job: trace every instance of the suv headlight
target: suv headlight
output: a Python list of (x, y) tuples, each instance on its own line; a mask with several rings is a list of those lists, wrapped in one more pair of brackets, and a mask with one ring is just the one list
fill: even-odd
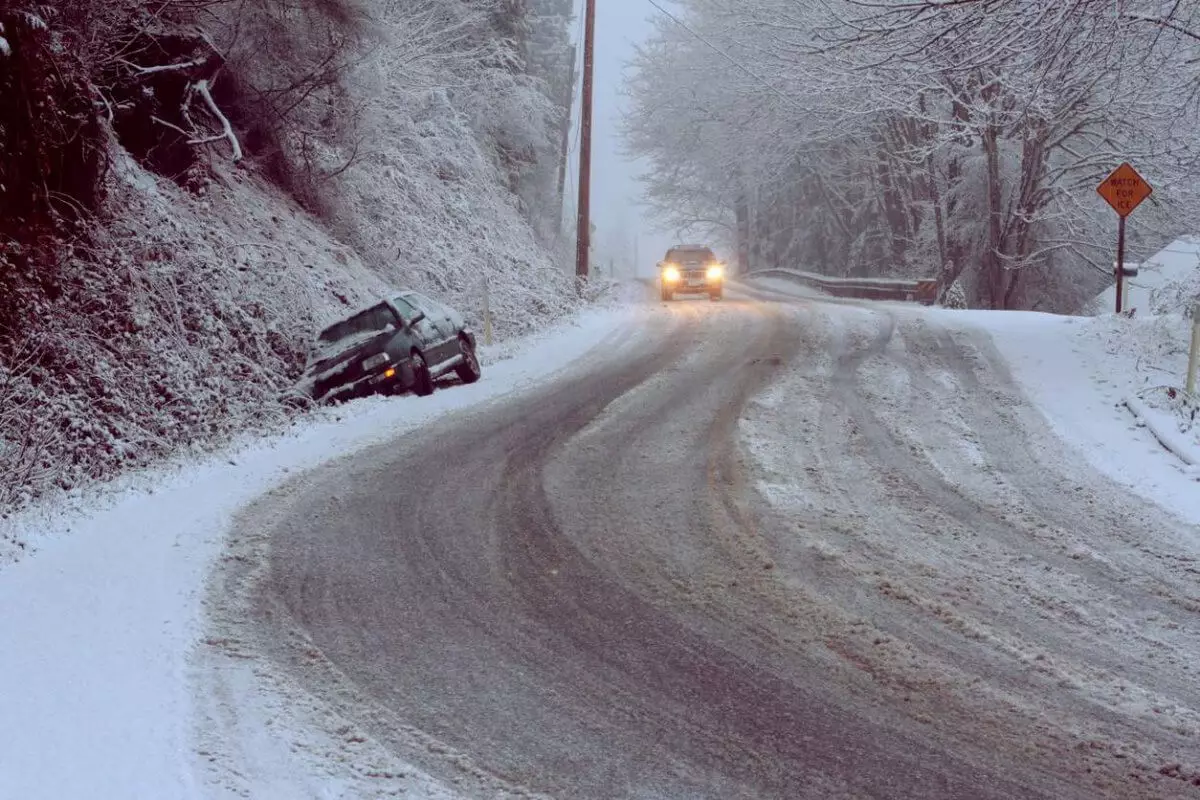
[(663, 279), (669, 282), (674, 282), (679, 280), (681, 276), (680, 271), (677, 266), (666, 266), (663, 271)]
[(706, 275), (709, 280), (714, 280), (722, 278), (724, 273), (724, 269), (722, 265), (717, 264), (713, 265), (710, 265), (707, 269)]

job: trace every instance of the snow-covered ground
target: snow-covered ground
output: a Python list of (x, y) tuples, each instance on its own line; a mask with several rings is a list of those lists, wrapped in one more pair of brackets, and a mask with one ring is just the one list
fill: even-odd
[[(1200, 237), (1186, 236), (1173, 241), (1157, 253), (1136, 266), (1139, 274), (1124, 281), (1122, 303), (1123, 312), (1133, 312), (1135, 316), (1144, 316), (1164, 310), (1164, 306), (1174, 306), (1173, 310), (1179, 311), (1179, 301), (1186, 299), (1180, 295), (1180, 290), (1192, 286), (1191, 295), (1195, 295), (1200, 274)], [(1115, 285), (1107, 288), (1096, 299), (1094, 304), (1098, 313), (1112, 313), (1115, 309)]]
[[(483, 382), (441, 390), (431, 398), (370, 399), (327, 411), (270, 440), (247, 439), (217, 457), (128, 477), (100, 493), (75, 498), (71, 508), (34, 509), (0, 523), (32, 550), (0, 572), (0, 798), (190, 798), (217, 795), (265, 797), (453, 797), (455, 793), (375, 747), (367, 737), (302, 699), (251, 660), (221, 685), (228, 696), (195, 696), (195, 669), (215, 652), (227, 667), (239, 658), (238, 642), (205, 638), (206, 581), (217, 558), (232, 557), (224, 535), (238, 509), (297, 473), (450, 413), (522, 389), (571, 364), (600, 340), (630, 336), (640, 310), (623, 307), (596, 310), (532, 339), (491, 349)], [(921, 327), (990, 340), (1023, 391), (1062, 442), (1038, 442), (1036, 458), (1085, 463), (1181, 519), (1200, 524), (1200, 488), (1196, 474), (1137, 423), (1124, 401), (1149, 385), (1181, 382), (1183, 319), (1068, 318), (1026, 313), (951, 312), (891, 304), (873, 306), (883, 314), (830, 303), (826, 316), (858, 320), (852, 325), (821, 327), (847, 359), (864, 346), (865, 402), (880, 404), (874, 423), (937, 445), (931, 463), (946, 463), (948, 475), (984, 457), (976, 436), (1015, 442), (1020, 433), (987, 431), (971, 421), (971, 414), (1007, 419), (1006, 407), (955, 417), (953, 401), (974, 369), (963, 362), (959, 372), (917, 371), (918, 384), (871, 350), (875, 320), (892, 316), (914, 333), (886, 346), (901, 354), (900, 364), (934, 364), (945, 355)], [(812, 362), (756, 402), (765, 415), (749, 429), (787, 443), (771, 426), (796, 426), (810, 410), (814, 376), (830, 365)], [(1081, 588), (1015, 556), (1004, 578), (1045, 606), (1046, 614), (1067, 614)], [(778, 453), (755, 440), (759, 458), (783, 458), (764, 490), (778, 503), (811, 510), (817, 498), (797, 493), (796, 476), (830, 481), (832, 476), (791, 462), (811, 456), (811, 446)], [(1070, 684), (1094, 684), (1123, 693), (1082, 661), (1038, 655), (1006, 632), (985, 627), (978, 632)], [(1118, 536), (1119, 553), (1098, 552), (1097, 544), (1066, 530), (1057, 531), (1070, 558), (1099, 564), (1134, 553)], [(990, 562), (956, 553), (957, 544), (934, 531), (926, 545), (941, 553), (940, 571)], [(1079, 641), (1103, 643), (1121, 608), (1076, 609), (1092, 620)], [(1170, 686), (1147, 681), (1144, 695), (1111, 701), (1151, 709), (1170, 700)], [(1182, 649), (1182, 634), (1150, 616), (1141, 630)], [(237, 742), (196, 737), (196, 719), (225, 724)], [(887, 405), (888, 397), (924, 393), (909, 409), (924, 415), (915, 423)], [(975, 625), (967, 588), (948, 618)], [(1002, 506), (1011, 486), (972, 486)], [(1019, 488), (1039, 501), (1055, 487), (1039, 487), (1018, 475)], [(985, 594), (1001, 587), (964, 573), (963, 584)], [(1193, 709), (1171, 705), (1182, 726), (1193, 724)], [(847, 544), (836, 536), (822, 545), (832, 558)], [(947, 421), (946, 429), (928, 435), (935, 420)], [(1010, 448), (1005, 452), (1019, 465), (1027, 458)], [(881, 498), (900, 503), (886, 483)], [(880, 541), (898, 547), (890, 528)]]
[(928, 312), (939, 323), (985, 330), (1008, 363), (1013, 375), (1064, 441), (1090, 464), (1138, 494), (1200, 525), (1200, 472), (1194, 465), (1200, 463), (1200, 423), (1184, 416), (1182, 399), (1170, 409), (1163, 387), (1182, 387), (1185, 381), (1191, 322), (1172, 315), (1127, 318), (1109, 314), (1101, 317), (1068, 317), (1028, 312), (993, 312), (932, 310)]
[[(823, 602), (831, 619), (820, 628), (824, 643), (845, 664), (896, 690), (898, 706), (946, 730), (1008, 730), (1015, 737), (1046, 731), (1066, 750), (1095, 752), (1091, 766), (1159, 786), (1159, 797), (1183, 796), (1200, 773), (1194, 759), (1200, 716), (1193, 666), (1200, 654), (1193, 617), (1200, 604), (1194, 575), (1200, 558), (1200, 486), (1180, 461), (1137, 424), (1121, 401), (1147, 377), (1136, 369), (1136, 356), (1109, 353), (1114, 344), (1147, 339), (1131, 320), (1062, 318), (1038, 314), (955, 312), (892, 304), (795, 303), (795, 319), (811, 349), (780, 372), (773, 386), (750, 402), (738, 425), (760, 488), (776, 515), (761, 526), (779, 575), (799, 574), (796, 593)], [(1129, 796), (1097, 782), (1096, 796)]]
[[(1167, 397), (1167, 390), (1185, 385), (1192, 322), (1177, 314), (1079, 317), (1027, 312), (966, 311), (919, 307), (902, 303), (876, 303), (872, 306), (906, 318), (925, 316), (943, 326), (986, 333), (1003, 356), (1013, 376), (1067, 446), (1076, 450), (1079, 457), (1136, 493), (1200, 524), (1200, 411), (1193, 420), (1192, 399)], [(1195, 281), (1197, 245), (1185, 237), (1164, 250), (1146, 263), (1167, 265), (1167, 275), (1153, 287), (1158, 294)], [(784, 277), (755, 278), (750, 286), (787, 296), (854, 305), (860, 301), (835, 301)]]
[[(296, 473), (416, 427), (436, 417), (522, 389), (567, 366), (599, 342), (637, 327), (627, 325), (637, 310), (620, 306), (586, 312), (574, 321), (522, 341), (495, 347), (483, 355), (486, 376), (477, 385), (449, 387), (428, 398), (372, 398), (325, 412), (274, 438), (244, 441), (215, 458), (131, 476), (95, 495), (77, 498), (70, 509), (35, 509), (1, 522), (33, 551), (0, 569), (0, 757), (0, 798), (68, 800), (74, 798), (187, 798), (211, 795), (211, 775), (196, 767), (217, 756), (197, 750), (193, 727), (198, 712), (211, 710), (211, 698), (193, 698), (189, 673), (196, 648), (229, 647), (228, 642), (201, 642), (207, 576), (225, 546), (225, 533), (237, 509)], [(357, 752), (356, 762), (386, 764), (360, 773), (361, 784), (333, 774), (330, 760), (347, 757), (326, 736), (288, 731), (288, 718), (301, 723), (302, 708), (277, 708), (264, 729), (245, 732), (255, 758), (216, 768), (257, 768), (261, 773), (242, 775), (226, 790), (255, 797), (375, 797), (385, 779), (389, 796), (446, 797), (430, 780), (375, 753)], [(352, 749), (362, 742), (340, 742)]]

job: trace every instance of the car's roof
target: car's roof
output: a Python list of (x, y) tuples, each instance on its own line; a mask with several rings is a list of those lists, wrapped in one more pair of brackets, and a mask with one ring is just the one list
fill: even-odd
[(343, 321), (347, 320), (372, 309), (378, 306), (382, 303), (386, 302), (386, 298), (379, 298), (356, 307), (350, 311), (340, 315), (328, 323), (325, 327), (331, 327)]
[(403, 296), (415, 294), (413, 290), (405, 290), (394, 292), (390, 292), (356, 308), (324, 324), (321, 329), (322, 332), (356, 316), (372, 309), (386, 302), (390, 299), (399, 296)]

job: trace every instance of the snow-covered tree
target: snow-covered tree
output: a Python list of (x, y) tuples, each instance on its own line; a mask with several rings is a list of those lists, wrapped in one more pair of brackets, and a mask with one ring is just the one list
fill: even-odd
[(1131, 243), (1155, 243), (1200, 208), (1189, 179), (1197, 165), (1197, 44), (1190, 18), (1159, 14), (1159, 4), (999, 0), (947, 3), (904, 0), (830, 0), (801, 4), (780, 0), (747, 0), (734, 6), (707, 0), (687, 0), (679, 23), (664, 19), (655, 40), (641, 52), (631, 87), (635, 102), (629, 125), (630, 147), (653, 160), (650, 195), (670, 219), (707, 218), (743, 241), (753, 264), (787, 262), (833, 273), (936, 275), (940, 264), (959, 265), (947, 282), (963, 278), (975, 303), (996, 307), (1072, 307), (1110, 270), (1114, 217), (1093, 192), (1097, 183), (1121, 161), (1132, 161), (1156, 187), (1154, 201), (1135, 215)]

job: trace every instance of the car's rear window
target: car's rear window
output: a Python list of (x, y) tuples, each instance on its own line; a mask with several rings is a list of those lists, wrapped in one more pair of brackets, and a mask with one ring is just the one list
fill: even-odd
[(415, 316), (418, 310), (412, 301), (412, 294), (404, 296), (397, 296), (391, 301), (400, 312), (406, 324), (410, 323)]
[(712, 261), (716, 260), (712, 251), (707, 248), (676, 248), (669, 251), (666, 260), (671, 261)]
[(394, 312), (386, 305), (381, 303), (342, 321), (328, 327), (319, 334), (318, 341), (323, 344), (331, 344), (358, 337), (364, 334), (382, 332), (388, 324), (396, 325), (397, 321)]
[(427, 315), (448, 316), (448, 309), (437, 301), (427, 296), (413, 291), (409, 296), (409, 300), (414, 303), (424, 311)]

